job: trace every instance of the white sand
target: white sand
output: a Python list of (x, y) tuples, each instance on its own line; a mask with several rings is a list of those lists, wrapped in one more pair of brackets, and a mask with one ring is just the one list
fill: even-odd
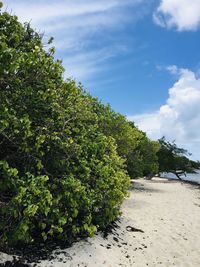
[[(36, 266), (45, 266), (68, 267), (85, 266), (89, 267), (102, 266), (110, 267), (121, 266), (149, 267), (162, 266), (178, 266), (183, 267), (187, 266), (196, 267), (200, 267), (200, 191), (197, 187), (185, 184), (178, 181), (170, 181), (163, 179), (154, 178), (152, 181), (142, 180), (135, 182), (135, 189), (130, 191), (130, 198), (125, 201), (122, 208), (123, 215), (117, 229), (105, 239), (99, 234), (93, 238), (89, 238), (88, 241), (82, 241), (75, 244), (69, 249), (54, 251), (58, 253), (52, 261), (43, 261)], [(143, 230), (145, 233), (137, 232), (127, 231), (127, 226), (131, 226)], [(4, 254), (0, 254), (0, 263), (2, 255)]]

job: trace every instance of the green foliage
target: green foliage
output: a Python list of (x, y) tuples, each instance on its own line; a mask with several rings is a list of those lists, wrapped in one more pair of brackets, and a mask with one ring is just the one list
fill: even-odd
[(39, 240), (58, 239), (66, 240), (72, 236), (74, 237), (80, 234), (93, 235), (98, 228), (104, 227), (114, 220), (119, 214), (119, 206), (126, 195), (129, 184), (129, 179), (125, 169), (124, 161), (117, 153), (115, 141), (110, 135), (106, 135), (100, 130), (98, 114), (94, 110), (90, 97), (72, 80), (63, 81), (63, 68), (60, 61), (54, 61), (54, 48), (44, 49), (41, 36), (30, 28), (29, 24), (22, 25), (18, 21), (16, 16), (12, 16), (5, 12), (0, 14), (0, 149), (0, 242), (5, 244), (28, 243)]
[(191, 172), (195, 169), (198, 169), (200, 166), (199, 162), (196, 162), (191, 160), (186, 156), (190, 155), (187, 150), (177, 147), (178, 146), (174, 143), (176, 142), (169, 143), (171, 142), (166, 141), (165, 137), (162, 137), (159, 141), (160, 145), (160, 149), (157, 154), (158, 155), (159, 167), (159, 172), (167, 172), (179, 170), (188, 171), (186, 172)]
[(160, 146), (158, 142), (149, 140), (144, 132), (140, 131), (137, 127), (135, 127), (134, 123), (130, 122), (122, 115), (113, 111), (110, 106), (106, 106), (102, 104), (96, 99), (92, 99), (94, 112), (97, 114), (99, 127), (100, 131), (107, 136), (111, 136), (115, 139), (117, 146), (117, 150), (119, 155), (126, 160), (127, 170), (130, 177), (135, 178), (142, 177), (149, 174), (158, 172), (158, 162), (157, 153)]
[(158, 172), (157, 152), (160, 146), (157, 142), (152, 141), (147, 138), (146, 134), (139, 130), (122, 115), (113, 111), (110, 107), (104, 105), (85, 92), (81, 85), (70, 79), (64, 81), (63, 76), (64, 70), (60, 61), (54, 59), (54, 47), (48, 47), (54, 39), (50, 38), (45, 48), (42, 42), (42, 36), (33, 30), (28, 23), (22, 25), (17, 18), (5, 12), (0, 14), (0, 157), (0, 243), (7, 244), (29, 243), (43, 240), (56, 239), (63, 240), (80, 235), (93, 235), (99, 228), (103, 228), (116, 219), (120, 212), (120, 205), (126, 196), (129, 185), (129, 176), (134, 178)]
[(157, 153), (160, 147), (159, 143), (156, 141), (152, 141), (148, 139), (144, 133), (143, 132), (143, 136), (138, 141), (138, 145), (136, 149), (131, 152), (130, 153), (128, 157), (128, 165), (127, 163), (128, 168), (128, 172), (130, 176), (135, 177), (141, 177), (150, 175), (155, 174), (158, 172), (158, 160)]

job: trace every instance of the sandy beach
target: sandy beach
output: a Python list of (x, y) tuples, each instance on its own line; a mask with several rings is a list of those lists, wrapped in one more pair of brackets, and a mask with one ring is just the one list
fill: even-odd
[[(122, 206), (122, 210), (123, 214), (115, 229), (106, 238), (100, 233), (93, 238), (75, 243), (72, 247), (64, 250), (57, 249), (52, 255), (51, 260), (44, 260), (34, 266), (51, 266), (61, 267), (68, 266), (72, 267), (79, 266), (85, 267), (102, 266), (112, 267), (119, 266), (131, 266), (142, 267), (147, 266), (151, 267), (158, 266), (177, 266), (184, 267), (188, 266), (195, 267), (200, 267), (200, 191), (198, 186), (183, 183), (179, 181), (175, 181), (164, 179), (154, 178), (151, 180), (141, 180), (133, 181), (133, 186), (130, 190), (130, 197), (126, 200)], [(0, 264), (13, 258), (5, 254), (0, 254)]]

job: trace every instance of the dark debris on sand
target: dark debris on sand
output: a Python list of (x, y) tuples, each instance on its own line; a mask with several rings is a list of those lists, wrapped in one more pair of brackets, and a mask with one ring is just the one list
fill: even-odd
[(126, 229), (128, 232), (139, 232), (144, 233), (144, 231), (140, 229), (130, 226), (127, 226)]
[(19, 259), (17, 259), (14, 257), (13, 261), (7, 261), (4, 263), (0, 263), (0, 267), (28, 267), (31, 265), (24, 262), (26, 261)]
[[(22, 246), (10, 247), (4, 248), (6, 247), (0, 247), (0, 251), (1, 251), (10, 255), (15, 255), (19, 258), (17, 259), (14, 257), (13, 261), (8, 261), (4, 263), (0, 263), (0, 267), (8, 267), (12, 266), (21, 267), (26, 267), (31, 265), (29, 264), (34, 262), (37, 263), (41, 261), (42, 260), (51, 260), (55, 258), (56, 258), (59, 253), (65, 253), (65, 251), (61, 251), (71, 246), (74, 241), (74, 240), (70, 242), (65, 242), (59, 243), (55, 241), (51, 241), (44, 243), (35, 243), (30, 245)], [(55, 256), (52, 255), (52, 252), (57, 249), (60, 249), (60, 252), (56, 253), (55, 252)]]
[(115, 234), (115, 230), (120, 228), (120, 227), (117, 223), (121, 222), (120, 221), (120, 219), (118, 219), (112, 223), (105, 228), (102, 233), (103, 233), (103, 238), (105, 238), (105, 239), (109, 236), (107, 235), (114, 234)]

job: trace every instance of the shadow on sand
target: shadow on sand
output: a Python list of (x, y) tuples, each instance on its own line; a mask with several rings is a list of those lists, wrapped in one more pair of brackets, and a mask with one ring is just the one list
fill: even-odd
[(194, 188), (196, 189), (200, 189), (200, 184), (196, 182), (192, 181), (184, 180), (180, 180), (171, 178), (169, 179), (164, 177), (160, 177), (158, 178), (156, 177), (149, 180), (150, 179), (145, 179), (146, 183), (144, 184), (143, 185), (140, 181), (140, 179), (132, 179), (131, 182), (130, 191), (141, 192), (162, 192), (162, 190), (160, 189), (156, 189), (151, 187), (150, 185), (153, 184), (166, 184), (179, 183), (183, 184), (190, 185)]
[[(130, 191), (139, 192), (144, 192), (151, 193), (162, 192), (162, 190), (160, 189), (156, 189), (149, 186), (147, 185), (149, 184), (143, 184), (140, 182), (138, 181), (140, 180), (132, 180), (131, 183), (131, 185), (129, 189)], [(151, 183), (151, 182), (152, 181), (148, 182)]]

